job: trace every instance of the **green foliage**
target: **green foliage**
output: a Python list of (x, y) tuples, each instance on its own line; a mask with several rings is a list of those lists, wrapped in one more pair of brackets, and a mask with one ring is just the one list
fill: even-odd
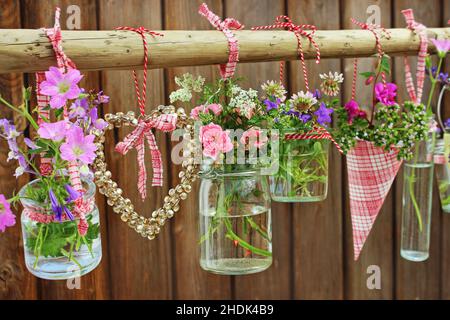
[(374, 120), (372, 124), (367, 118), (355, 118), (350, 124), (346, 109), (342, 107), (337, 109), (337, 129), (333, 133), (334, 137), (345, 152), (355, 145), (357, 139), (374, 142), (375, 145), (383, 148), (389, 152), (393, 146), (399, 150), (398, 159), (411, 159), (412, 155), (412, 149), (415, 143), (426, 138), (430, 116), (425, 110), (424, 104), (416, 104), (410, 101), (406, 101), (402, 107), (398, 105), (386, 106), (380, 103), (376, 105)]
[(73, 221), (55, 222), (47, 224), (37, 223), (36, 228), (30, 229), (27, 230), (26, 246), (28, 250), (33, 251), (37, 258), (41, 256), (46, 257), (60, 257), (65, 256), (65, 251), (71, 253), (75, 250), (79, 250), (82, 245), (87, 245), (90, 251), (94, 240), (98, 238), (100, 234), (100, 227), (98, 223), (92, 223), (92, 214), (88, 218), (88, 222), (89, 228), (87, 234), (83, 237), (79, 235), (77, 227), (77, 220)]

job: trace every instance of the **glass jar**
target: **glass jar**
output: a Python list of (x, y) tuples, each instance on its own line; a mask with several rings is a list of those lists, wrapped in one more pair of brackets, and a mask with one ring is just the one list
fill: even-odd
[(448, 159), (445, 154), (445, 144), (444, 139), (439, 139), (436, 143), (436, 149), (434, 155), (435, 172), (440, 198), (442, 211), (446, 213), (450, 213), (450, 164)]
[(204, 270), (218, 274), (229, 275), (240, 275), (256, 273), (268, 269), (272, 263), (272, 237), (271, 204), (267, 177), (260, 174), (259, 170), (236, 171), (226, 172), (214, 170), (202, 174), (199, 197), (200, 225), (200, 248), (201, 252), (200, 265)]
[(318, 140), (309, 139), (305, 140), (284, 140), (280, 143), (278, 172), (269, 177), (271, 196), (274, 201), (283, 202), (313, 202), (322, 201), (327, 198), (328, 182), (328, 174), (329, 140), (322, 139)]
[(430, 138), (416, 143), (413, 159), (404, 163), (404, 175), (401, 236), (401, 255), (404, 259), (412, 261), (423, 261), (429, 258), (431, 215), (433, 191), (433, 173), (434, 167), (433, 158), (435, 139), (433, 133)]
[(102, 256), (99, 217), (99, 212), (95, 202), (95, 185), (92, 181), (82, 180), (86, 191), (83, 196), (83, 201), (90, 210), (85, 216), (88, 228), (85, 235), (81, 236), (78, 230), (79, 218), (68, 220), (64, 214), (61, 222), (52, 220), (55, 214), (41, 204), (25, 198), (27, 188), (35, 187), (39, 180), (34, 180), (23, 187), (19, 193), (24, 209), (21, 216), (21, 220), (24, 243), (25, 259), (27, 269), (36, 277), (49, 280), (58, 280), (79, 277), (88, 273), (97, 267), (101, 260)]

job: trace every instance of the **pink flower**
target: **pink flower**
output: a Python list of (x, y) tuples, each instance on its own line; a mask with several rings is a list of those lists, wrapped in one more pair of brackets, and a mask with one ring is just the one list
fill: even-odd
[(199, 120), (199, 114), (202, 113), (207, 113), (211, 110), (215, 115), (219, 115), (222, 111), (222, 106), (219, 104), (210, 104), (206, 106), (202, 105), (196, 107), (192, 109), (191, 114), (190, 112), (191, 117), (195, 120)]
[(6, 227), (10, 227), (15, 225), (16, 221), (15, 218), (16, 218), (14, 214), (12, 212), (10, 207), (10, 203), (8, 202), (3, 194), (0, 194), (0, 232), (4, 232), (6, 228)]
[(61, 156), (62, 160), (73, 161), (79, 160), (86, 165), (91, 164), (94, 160), (96, 156), (95, 152), (97, 148), (94, 143), (94, 135), (90, 135), (84, 136), (83, 129), (77, 126), (73, 126), (68, 132), (66, 136), (66, 142), (60, 146)]
[(387, 106), (394, 105), (396, 104), (395, 100), (397, 87), (394, 83), (387, 83), (385, 84), (381, 83), (377, 83), (375, 86), (375, 95), (377, 100)]
[(442, 39), (443, 40), (431, 39), (432, 43), (435, 45), (436, 49), (438, 52), (439, 57), (444, 58), (447, 52), (450, 51), (450, 40)]
[(258, 148), (261, 148), (268, 140), (267, 136), (261, 134), (263, 133), (261, 129), (257, 128), (252, 128), (244, 132), (240, 140), (241, 144), (246, 145), (247, 143), (254, 142), (254, 146)]
[(46, 139), (52, 140), (57, 142), (62, 140), (65, 138), (67, 131), (70, 127), (70, 123), (66, 121), (63, 120), (61, 121), (50, 123), (42, 123), (39, 128), (37, 132), (41, 138)]
[(343, 107), (346, 109), (348, 118), (348, 122), (351, 124), (355, 118), (364, 118), (367, 116), (365, 111), (359, 109), (359, 106), (357, 102), (353, 100), (351, 100)]
[(223, 130), (219, 125), (212, 123), (201, 127), (200, 128), (200, 140), (203, 146), (203, 155), (211, 158), (217, 160), (220, 153), (225, 153), (230, 151), (233, 149), (233, 145), (229, 136), (228, 132)]
[(46, 80), (42, 82), (40, 89), (40, 93), (51, 97), (50, 103), (50, 107), (54, 109), (58, 109), (64, 106), (68, 99), (74, 99), (79, 97), (81, 90), (77, 85), (83, 77), (78, 70), (74, 69), (69, 70), (67, 73), (63, 74), (58, 68), (54, 67), (50, 67), (49, 71), (45, 72)]

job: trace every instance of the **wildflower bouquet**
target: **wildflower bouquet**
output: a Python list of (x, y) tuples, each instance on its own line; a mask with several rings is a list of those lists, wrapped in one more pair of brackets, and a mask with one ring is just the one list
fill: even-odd
[(349, 180), (350, 204), (353, 225), (354, 255), (356, 260), (388, 193), (403, 160), (413, 158), (413, 149), (416, 142), (426, 138), (430, 116), (423, 104), (407, 101), (403, 105), (397, 104), (397, 84), (385, 82), (385, 78), (390, 72), (390, 59), (387, 55), (382, 54), (374, 71), (360, 73), (365, 79), (365, 83), (372, 93), (371, 116), (358, 104), (354, 96), (345, 106), (337, 108), (337, 127), (334, 133), (334, 137), (347, 155), (347, 168)]
[[(101, 258), (100, 233), (98, 211), (94, 201), (95, 189), (89, 168), (96, 157), (96, 152), (99, 146), (94, 143), (94, 132), (104, 130), (107, 123), (98, 118), (98, 106), (108, 102), (109, 98), (101, 93), (87, 92), (78, 86), (82, 76), (78, 70), (72, 69), (64, 73), (52, 66), (45, 74), (45, 80), (40, 85), (39, 94), (48, 98), (49, 104), (42, 108), (30, 108), (31, 89), (24, 90), (24, 101), (20, 106), (14, 106), (0, 97), (0, 103), (16, 112), (24, 118), (36, 134), (33, 138), (25, 137), (24, 133), (17, 131), (15, 125), (8, 119), (0, 119), (0, 136), (7, 141), (9, 148), (8, 161), (15, 160), (19, 163), (14, 175), (16, 178), (24, 174), (31, 174), (35, 179), (7, 201), (5, 195), (0, 195), (0, 231), (15, 224), (15, 216), (11, 210), (11, 205), (16, 207), (19, 201), (23, 204), (22, 223), (26, 264), (31, 273), (39, 277), (49, 279), (59, 279), (86, 273), (96, 267)], [(18, 137), (24, 137), (25, 146), (17, 142)], [(50, 122), (50, 111), (52, 111), (55, 122)], [(80, 180), (79, 172), (84, 176)], [(34, 113), (39, 120), (35, 121)]]
[(263, 102), (266, 107), (264, 113), (269, 128), (278, 130), (280, 134), (280, 144), (278, 160), (278, 172), (270, 177), (270, 184), (272, 197), (275, 201), (292, 202), (303, 202), (320, 201), (326, 198), (328, 181), (328, 160), (329, 140), (325, 138), (329, 133), (325, 130), (332, 120), (331, 116), (339, 101), (336, 97), (340, 90), (339, 86), (343, 81), (343, 75), (336, 72), (327, 74), (320, 74), (322, 81), (320, 90), (316, 89), (314, 93), (300, 91), (287, 100), (286, 91), (281, 83), (269, 81), (262, 85), (263, 97)]
[(194, 95), (198, 96), (198, 102), (189, 114), (197, 121), (199, 142), (203, 159), (202, 164), (200, 194), (199, 193), (201, 264), (203, 269), (220, 274), (243, 274), (261, 271), (269, 267), (272, 261), (270, 198), (266, 176), (261, 175), (256, 155), (266, 147), (269, 140), (262, 129), (265, 124), (263, 104), (258, 100), (258, 91), (251, 89), (246, 90), (237, 85), (237, 80), (221, 79), (211, 84), (205, 84), (202, 77), (194, 78), (191, 74), (186, 74), (174, 80), (181, 87), (170, 95), (171, 102), (190, 103)]
[(397, 92), (397, 84), (378, 82), (382, 73), (386, 74), (390, 74), (390, 64), (388, 55), (384, 55), (381, 59), (376, 71), (370, 71), (361, 73), (362, 76), (366, 78), (365, 83), (368, 87), (372, 85), (373, 99), (371, 110), (371, 117), (369, 117), (366, 111), (359, 106), (358, 102), (353, 99), (348, 102), (342, 107), (337, 108), (337, 129), (334, 133), (335, 139), (341, 146), (345, 154), (356, 145), (358, 141), (365, 141), (373, 143), (374, 146), (382, 148), (387, 152), (395, 152), (399, 160), (404, 159), (409, 159), (413, 156), (412, 149), (415, 142), (425, 138), (427, 132), (429, 115), (425, 112), (425, 107), (407, 100), (402, 107), (396, 102)]

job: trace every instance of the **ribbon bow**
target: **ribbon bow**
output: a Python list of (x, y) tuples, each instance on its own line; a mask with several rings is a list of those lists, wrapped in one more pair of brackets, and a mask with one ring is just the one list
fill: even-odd
[(152, 131), (153, 128), (166, 132), (172, 131), (176, 128), (177, 116), (176, 114), (164, 114), (155, 118), (145, 119), (141, 118), (135, 129), (121, 142), (117, 143), (115, 150), (124, 155), (132, 148), (136, 148), (137, 152), (137, 158), (139, 171), (138, 174), (138, 189), (142, 199), (144, 201), (146, 197), (146, 181), (147, 177), (144, 159), (145, 155), (145, 139), (148, 142), (152, 159), (152, 167), (153, 171), (152, 186), (162, 186), (163, 182), (163, 172), (161, 154), (156, 143), (155, 137)]
[(417, 93), (414, 85), (410, 67), (407, 56), (404, 57), (405, 67), (405, 78), (407, 90), (411, 100), (417, 103), (420, 103), (422, 96), (423, 92), (423, 88), (425, 77), (425, 63), (428, 47), (428, 40), (426, 30), (426, 26), (415, 21), (413, 11), (412, 9), (407, 9), (401, 11), (405, 18), (408, 28), (413, 31), (419, 35), (420, 43), (418, 56), (416, 77), (417, 83)]
[(223, 32), (226, 37), (228, 41), (229, 54), (228, 63), (219, 65), (221, 77), (225, 79), (229, 78), (233, 76), (235, 71), (239, 56), (238, 42), (234, 34), (231, 30), (239, 30), (244, 27), (239, 21), (233, 18), (227, 18), (222, 21), (221, 18), (212, 12), (204, 2), (199, 8), (199, 14), (207, 18), (208, 21), (219, 31)]
[[(276, 17), (275, 24), (271, 25), (263, 26), (252, 27), (251, 30), (261, 30), (282, 29), (287, 29), (287, 31), (293, 32), (297, 39), (297, 51), (301, 61), (305, 84), (306, 89), (309, 91), (309, 84), (304, 56), (302, 43), (301, 38), (302, 36), (307, 38), (314, 47), (316, 51), (316, 63), (319, 64), (320, 62), (320, 51), (319, 47), (314, 38), (314, 35), (317, 29), (314, 25), (305, 24), (301, 24), (297, 25), (292, 22), (291, 18), (285, 15), (280, 15)], [(280, 62), (280, 82), (282, 82), (283, 78), (284, 62)]]

